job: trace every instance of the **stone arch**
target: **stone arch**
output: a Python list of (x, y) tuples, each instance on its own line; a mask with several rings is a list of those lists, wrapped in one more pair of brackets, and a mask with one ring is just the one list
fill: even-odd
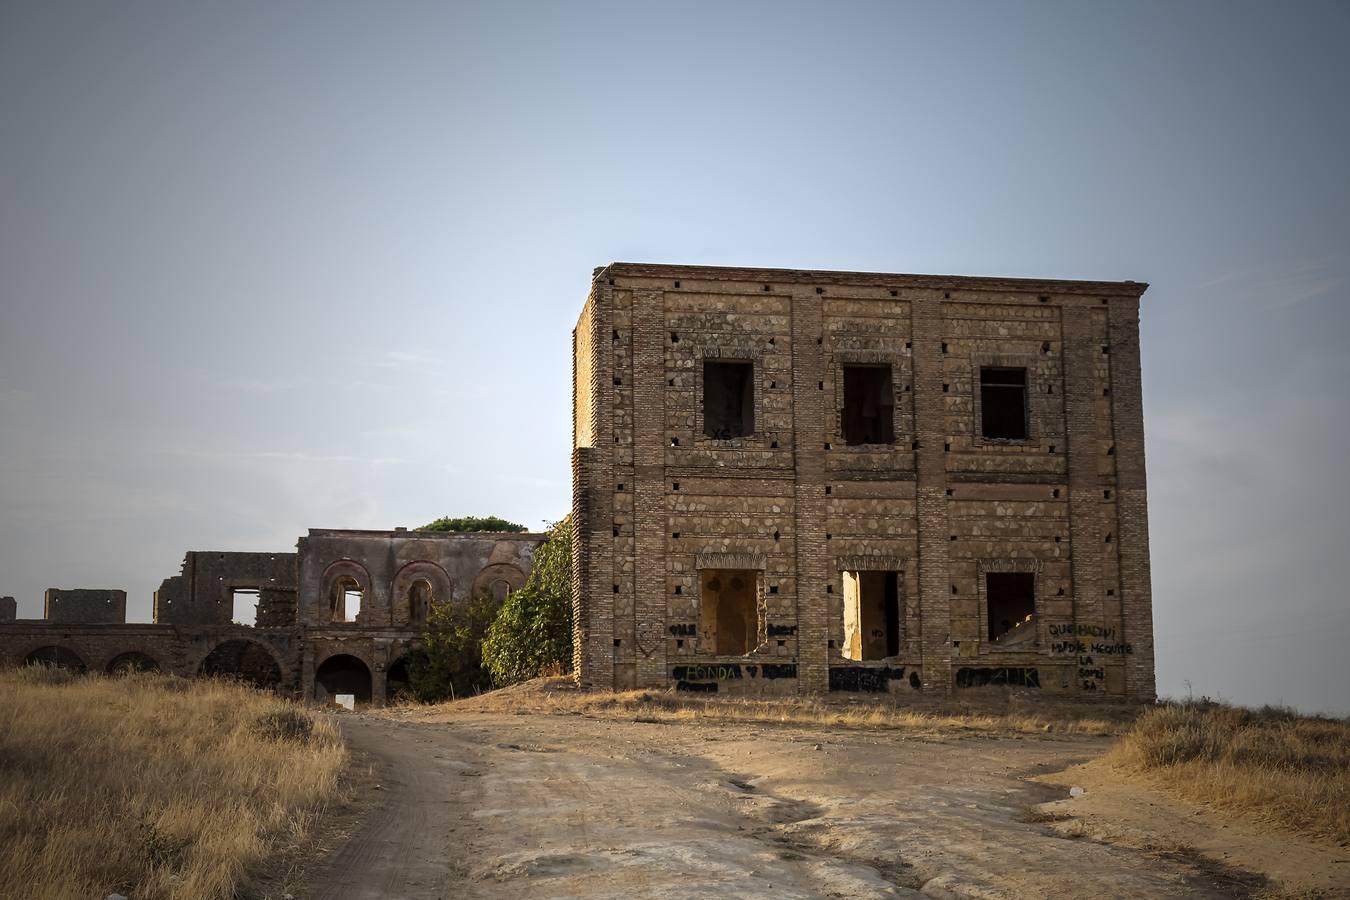
[[(515, 565), (507, 563), (497, 563), (485, 567), (474, 580), (472, 597), (491, 596), (500, 601), (505, 599), (505, 593), (513, 592), (520, 589), (526, 581), (526, 574)], [(503, 584), (507, 589), (503, 592), (498, 590)]]
[(117, 655), (110, 660), (105, 669), (108, 675), (123, 675), (144, 672), (160, 672), (162, 669), (158, 661), (148, 654), (138, 650), (130, 650)]
[(426, 616), (433, 604), (447, 602), (453, 597), (453, 582), (447, 572), (436, 563), (420, 559), (404, 565), (395, 575), (391, 585), (392, 624), (397, 625), (419, 625), (425, 622)]
[(314, 689), (314, 700), (324, 703), (339, 694), (353, 694), (356, 702), (370, 704), (372, 697), (372, 674), (370, 665), (361, 657), (348, 653), (339, 652), (328, 656), (315, 668)]
[(87, 672), (87, 666), (82, 658), (74, 651), (67, 647), (56, 645), (47, 645), (35, 649), (26, 654), (23, 661), (25, 665), (41, 665), (65, 669), (79, 673)]
[[(321, 578), (320, 607), (317, 612), (319, 621), (324, 622), (342, 623), (348, 621), (345, 599), (346, 593), (353, 590), (361, 593), (361, 605), (363, 612), (370, 607), (372, 596), (372, 583), (368, 570), (357, 561), (349, 559), (341, 559), (332, 563), (325, 569)], [(368, 617), (359, 613), (357, 619), (364, 621)]]
[(203, 659), (197, 669), (198, 676), (235, 678), (261, 688), (278, 689), (283, 681), (284, 668), (273, 650), (264, 643), (242, 638), (235, 638), (218, 643)]

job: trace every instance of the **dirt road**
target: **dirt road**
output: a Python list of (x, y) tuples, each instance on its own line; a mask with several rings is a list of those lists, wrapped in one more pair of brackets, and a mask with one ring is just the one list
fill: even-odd
[(579, 897), (602, 898), (807, 897), (967, 897), (1242, 896), (1260, 880), (1171, 852), (1150, 852), (1064, 836), (1049, 823), (1029, 821), (1029, 807), (1065, 796), (1063, 787), (1030, 780), (1100, 754), (1108, 739), (1075, 737), (915, 739), (893, 731), (832, 732), (788, 726), (664, 724), (559, 715), (478, 715), (432, 724), (363, 716), (343, 716), (343, 729), (354, 750), (372, 760), (379, 787), (350, 840), (313, 874), (307, 895), (320, 898)]

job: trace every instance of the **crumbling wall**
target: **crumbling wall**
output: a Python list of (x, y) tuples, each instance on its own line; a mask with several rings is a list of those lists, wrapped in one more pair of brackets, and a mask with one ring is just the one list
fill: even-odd
[(0, 597), (0, 622), (12, 622), (16, 621), (17, 615), (17, 604), (15, 598), (11, 596)]
[(181, 574), (165, 579), (155, 594), (154, 615), (156, 623), (188, 625), (228, 625), (232, 621), (234, 592), (239, 590), (258, 591), (259, 597), (256, 627), (283, 627), (296, 623), (297, 555), (292, 553), (191, 551), (185, 555)]
[[(1086, 695), (1153, 697), (1152, 644), (1137, 328), (1141, 284), (616, 265), (599, 270), (574, 339), (574, 429), (574, 504), (579, 536), (574, 579), (579, 681), (607, 687), (674, 685), (700, 691), (864, 690), (948, 692), (989, 682)], [(727, 657), (708, 645), (700, 573), (715, 570), (758, 570), (763, 581), (759, 642), (745, 654)], [(845, 573), (894, 573), (899, 635), (890, 634), (885, 659), (845, 659)], [(705, 428), (703, 380), (709, 359), (751, 366), (754, 432), (728, 438)], [(857, 366), (890, 370), (892, 431), (850, 445), (845, 370)], [(991, 572), (1032, 575), (1036, 607), (1014, 641), (991, 642), (985, 585)], [(981, 370), (1024, 389), (989, 388), (991, 418), (982, 416)], [(1011, 395), (1022, 407), (1009, 413), (996, 400)], [(985, 672), (1021, 672), (1016, 679), (971, 676)], [(1016, 427), (991, 428), (988, 418)]]
[[(407, 531), (364, 531), (312, 529), (298, 544), (299, 599), (301, 622), (316, 626), (343, 625), (420, 628), (416, 612), (428, 603), (461, 602), (482, 594), (497, 596), (522, 586), (530, 570), (535, 549), (547, 538), (544, 534), (476, 533), (442, 533)], [(346, 586), (361, 592), (360, 610), (354, 623), (335, 622), (332, 612), (332, 594)]]
[(113, 589), (78, 589), (68, 590), (49, 588), (44, 592), (44, 618), (50, 622), (60, 624), (108, 624), (125, 622), (126, 604), (126, 591)]

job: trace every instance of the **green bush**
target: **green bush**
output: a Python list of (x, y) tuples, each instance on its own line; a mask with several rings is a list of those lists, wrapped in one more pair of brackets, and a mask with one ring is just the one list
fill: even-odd
[(483, 660), (496, 685), (503, 686), (547, 674), (560, 674), (570, 671), (572, 659), (572, 618), (571, 565), (574, 530), (570, 515), (550, 528), (548, 541), (535, 550), (530, 576), (523, 587), (508, 596), (488, 631), (482, 650)]
[(432, 702), (469, 696), (491, 687), (491, 678), (482, 663), (482, 646), (485, 635), (497, 612), (496, 602), (490, 597), (481, 597), (462, 605), (453, 601), (437, 604), (430, 610), (420, 646), (411, 650), (407, 655), (409, 684), (412, 695), (421, 702)]
[(499, 532), (520, 533), (528, 530), (525, 526), (494, 516), (479, 517), (475, 516), (463, 516), (459, 517), (443, 517), (421, 527), (417, 531), (440, 532)]

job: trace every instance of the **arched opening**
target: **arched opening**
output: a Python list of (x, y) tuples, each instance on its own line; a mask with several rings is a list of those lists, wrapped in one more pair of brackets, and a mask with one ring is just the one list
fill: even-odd
[(388, 703), (413, 701), (413, 697), (406, 657), (401, 657), (386, 669), (386, 699)]
[(161, 669), (158, 663), (148, 655), (138, 651), (130, 651), (121, 654), (111, 660), (107, 667), (107, 674), (117, 676), (146, 672), (159, 672)]
[(337, 623), (347, 623), (356, 622), (360, 611), (364, 593), (359, 581), (355, 577), (348, 575), (342, 575), (333, 580), (330, 596), (330, 621)]
[(371, 699), (371, 673), (365, 663), (357, 657), (345, 654), (337, 654), (326, 659), (318, 668), (315, 674), (315, 699), (323, 703), (339, 702), (341, 696), (351, 696), (356, 703), (369, 703)]
[(198, 672), (200, 676), (234, 678), (261, 688), (274, 689), (281, 683), (281, 670), (275, 659), (266, 647), (256, 642), (241, 639), (224, 642), (211, 651), (203, 661)]
[(40, 665), (64, 669), (79, 673), (87, 672), (87, 667), (83, 660), (73, 651), (67, 648), (58, 646), (45, 646), (32, 651), (24, 659), (24, 665)]
[(490, 593), (493, 599), (500, 605), (512, 591), (512, 587), (510, 583), (504, 579), (497, 579), (492, 582), (490, 589)]
[(413, 582), (408, 591), (409, 622), (414, 625), (421, 625), (426, 623), (431, 608), (435, 601), (434, 589), (430, 581), (424, 578), (420, 578)]

